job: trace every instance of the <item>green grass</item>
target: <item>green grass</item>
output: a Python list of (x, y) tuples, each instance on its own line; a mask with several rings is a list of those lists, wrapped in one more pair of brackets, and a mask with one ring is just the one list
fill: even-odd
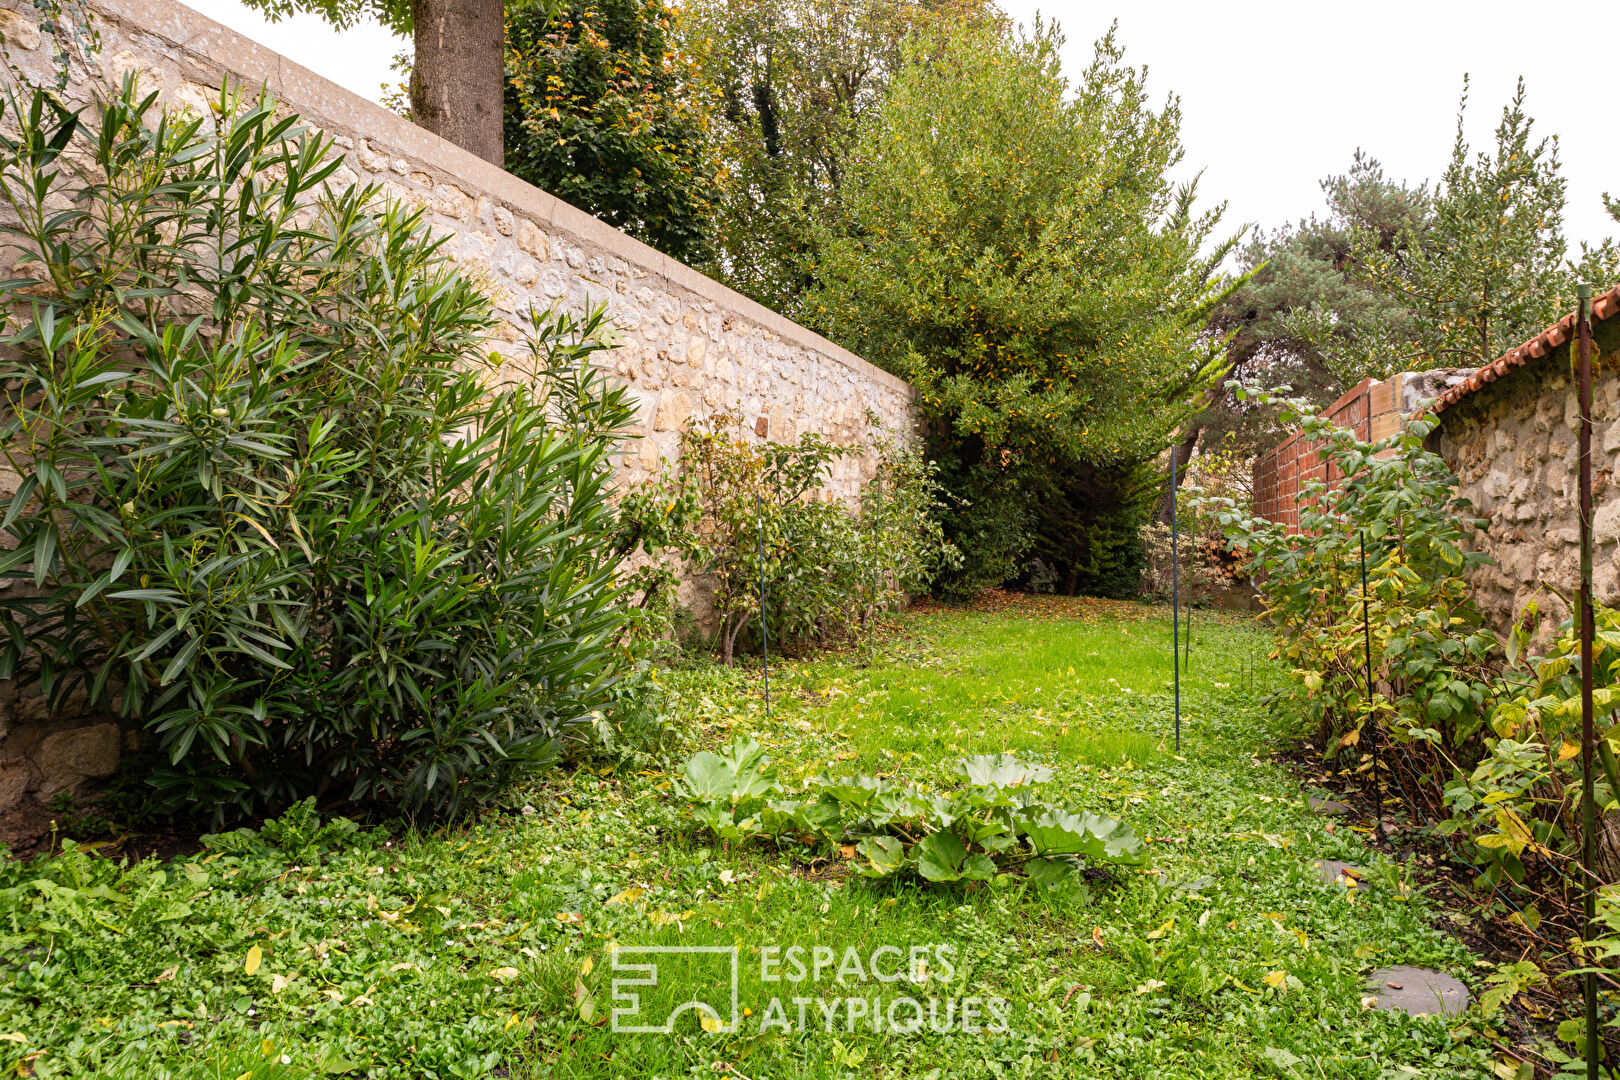
[[(1265, 755), (1287, 732), (1257, 701), (1275, 678), (1256, 629), (1200, 614), (1184, 700), (1183, 749), (1175, 753), (1167, 667), (1169, 627), (1161, 612), (1128, 605), (1044, 603), (1009, 613), (934, 612), (909, 615), (876, 645), (774, 670), (769, 722), (758, 674), (696, 666), (663, 676), (670, 709), (700, 748), (746, 733), (769, 748), (790, 787), (817, 773), (868, 773), (945, 786), (962, 755), (1005, 750), (1052, 766), (1048, 799), (1122, 817), (1151, 842), (1151, 865), (1043, 896), (1015, 887), (873, 884), (849, 874), (846, 860), (756, 843), (726, 849), (695, 833), (666, 773), (619, 768), (556, 777), (515, 799), (512, 812), (446, 833), (328, 854), (317, 866), (290, 867), (266, 850), (122, 870), (80, 854), (1, 873), (0, 956), (0, 1035), (0, 1069), (29, 1055), (37, 1076), (222, 1077), (667, 1077), (714, 1074), (717, 1062), (742, 1077), (1448, 1077), (1489, 1075), (1489, 1047), (1446, 1022), (1366, 1011), (1361, 1000), (1366, 971), (1392, 962), (1441, 966), (1478, 986), (1480, 968), (1459, 944), (1431, 930), (1424, 901), (1401, 888), (1401, 871), (1366, 852), (1355, 833), (1313, 819), (1296, 784)], [(689, 1010), (668, 1035), (614, 1033), (612, 982), (637, 946), (737, 947), (741, 1031), (708, 1033)], [(660, 957), (665, 983), (643, 990), (642, 1014), (659, 1018), (696, 993), (728, 1010), (726, 956)], [(872, 1001), (904, 995), (953, 1009), (951, 1032), (873, 1030)], [(770, 946), (835, 957), (817, 979), (765, 981), (760, 962)], [(1318, 880), (1312, 858), (1359, 861), (1387, 883), (1350, 894)], [(905, 968), (913, 947), (932, 958), (923, 981), (872, 979)], [(976, 1031), (963, 1030), (958, 1007), (976, 997), (984, 1014)], [(795, 1030), (760, 1026), (777, 1014)]]

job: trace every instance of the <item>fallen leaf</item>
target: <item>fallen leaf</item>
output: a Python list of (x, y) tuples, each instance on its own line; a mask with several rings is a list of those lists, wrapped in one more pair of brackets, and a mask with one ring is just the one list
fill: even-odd
[(608, 899), (605, 903), (610, 905), (615, 904), (623, 904), (633, 902), (641, 896), (645, 891), (641, 888), (629, 888)]
[(27, 1037), (20, 1033), (13, 1032), (11, 1033), (0, 1034), (0, 1041), (14, 1042), (20, 1044), (27, 1044)]
[(1092, 939), (1095, 945), (1100, 949), (1106, 948), (1105, 941), (1100, 926), (1094, 926), (1092, 933)]
[(1277, 970), (1269, 973), (1265, 976), (1264, 980), (1267, 985), (1274, 988), (1282, 985), (1286, 978), (1287, 972), (1284, 970)]
[(1175, 921), (1173, 917), (1153, 931), (1149, 932), (1145, 937), (1149, 940), (1156, 940), (1165, 937), (1173, 927)]
[(174, 965), (165, 969), (155, 978), (154, 982), (159, 982), (170, 981), (176, 976), (178, 969), (178, 965)]
[(490, 976), (498, 980), (506, 981), (517, 977), (519, 973), (517, 969), (512, 967), (501, 967), (495, 969), (490, 972)]
[(271, 990), (273, 994), (278, 994), (284, 990), (296, 976), (284, 976), (280, 974), (276, 974), (272, 976)]
[(250, 976), (255, 975), (259, 968), (262, 960), (262, 949), (256, 945), (247, 952), (244, 964), (244, 972)]

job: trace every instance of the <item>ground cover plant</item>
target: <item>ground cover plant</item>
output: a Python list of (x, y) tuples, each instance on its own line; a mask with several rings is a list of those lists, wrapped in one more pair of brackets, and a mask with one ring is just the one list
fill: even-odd
[[(1296, 782), (1267, 753), (1290, 728), (1257, 701), (1284, 683), (1258, 630), (1206, 615), (1187, 679), (1181, 753), (1175, 751), (1165, 664), (1171, 634), (1163, 608), (1003, 595), (991, 610), (920, 609), (857, 648), (774, 669), (768, 719), (757, 668), (696, 665), (658, 673), (664, 710), (682, 720), (691, 740), (667, 768), (604, 765), (550, 776), (517, 793), (502, 813), (417, 833), (351, 832), (299, 807), (269, 829), (220, 835), (192, 858), (124, 866), (60, 839), (53, 859), (0, 865), (0, 1069), (38, 1075), (160, 1078), (769, 1076), (774, 1077), (1287, 1077), (1491, 1077), (1490, 1015), (1416, 1019), (1366, 1008), (1364, 978), (1373, 967), (1404, 962), (1444, 968), (1482, 990), (1495, 971), (1434, 928), (1411, 867), (1372, 853), (1355, 830), (1312, 815)], [(859, 776), (936, 795), (964, 790), (963, 759), (1034, 769), (1041, 799), (1122, 820), (1142, 841), (1141, 866), (1092, 861), (1053, 890), (1028, 880), (930, 882), (918, 874), (865, 878), (854, 847), (716, 840), (677, 790), (685, 758), (705, 751), (720, 757), (740, 738), (764, 748), (789, 793), (820, 777)], [(739, 1030), (689, 1009), (668, 1035), (613, 1032), (636, 947), (739, 948)], [(658, 987), (634, 986), (636, 1013), (656, 1025), (691, 994), (691, 979), (724, 989), (727, 970), (702, 953)], [(1338, 857), (1368, 870), (1356, 889), (1324, 881), (1312, 862)], [(900, 995), (941, 1004), (914, 1013), (888, 1011)]]

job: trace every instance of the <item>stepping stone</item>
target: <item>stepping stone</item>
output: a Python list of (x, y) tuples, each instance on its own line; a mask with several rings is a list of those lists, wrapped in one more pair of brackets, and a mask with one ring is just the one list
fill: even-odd
[(1324, 881), (1328, 883), (1337, 883), (1347, 888), (1356, 887), (1364, 876), (1364, 870), (1346, 862), (1335, 860), (1317, 860), (1314, 864)]
[(1352, 813), (1353, 809), (1350, 805), (1342, 802), (1311, 796), (1308, 800), (1309, 806), (1312, 811), (1321, 814), (1335, 816), (1344, 816)]
[(1471, 1000), (1467, 987), (1452, 976), (1439, 972), (1406, 965), (1399, 965), (1376, 971), (1369, 976), (1368, 990), (1376, 996), (1375, 1008), (1382, 1011), (1403, 1011), (1412, 1016), (1437, 1014), (1446, 1015), (1460, 1014), (1466, 1010)]

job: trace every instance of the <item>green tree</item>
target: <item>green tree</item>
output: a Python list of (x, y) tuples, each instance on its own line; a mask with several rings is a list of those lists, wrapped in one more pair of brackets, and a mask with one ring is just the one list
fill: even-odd
[(880, 105), (903, 62), (903, 43), (912, 33), (958, 19), (988, 17), (985, 0), (693, 0), (681, 25), (688, 53), (697, 58), (722, 99), (714, 133), (729, 176), (717, 217), (718, 271), (730, 285), (776, 310), (788, 310), (811, 282), (812, 224), (834, 217), (847, 161), (860, 121)]
[(946, 586), (963, 592), (1015, 576), (1036, 536), (1044, 536), (1043, 558), (1068, 589), (1122, 587), (1121, 558), (1134, 549), (1137, 519), (1152, 510), (1142, 471), (1224, 365), (1221, 349), (1202, 335), (1205, 319), (1231, 288), (1216, 269), (1235, 241), (1209, 244), (1221, 212), (1194, 213), (1194, 188), (1175, 188), (1165, 174), (1181, 158), (1178, 103), (1149, 107), (1143, 73), (1126, 65), (1112, 34), (1098, 43), (1092, 63), (1073, 87), (1059, 72), (1060, 33), (1048, 24), (1027, 33), (971, 22), (907, 46), (910, 63), (896, 76), (885, 106), (862, 127), (843, 180), (841, 223), (817, 231), (816, 283), (799, 308), (801, 318), (916, 385), (943, 482), (958, 501), (946, 517), (947, 530), (968, 561)]
[(676, 10), (662, 0), (549, 0), (512, 8), (507, 17), (507, 71), (505, 125), (508, 170), (683, 262), (706, 262), (712, 248), (713, 223), (724, 175), (711, 130), (715, 96), (690, 55), (676, 50)]
[(1524, 111), (1525, 88), (1522, 78), (1496, 129), (1493, 152), (1471, 153), (1462, 127), (1468, 101), (1466, 81), (1451, 158), (1434, 197), (1432, 213), (1407, 226), (1396, 244), (1363, 228), (1354, 233), (1354, 254), (1367, 280), (1415, 313), (1408, 347), (1390, 358), (1394, 370), (1424, 366), (1472, 367), (1484, 365), (1543, 329), (1573, 303), (1574, 278), (1562, 229), (1566, 184), (1559, 170), (1556, 136), (1532, 141), (1533, 120)]
[[(1250, 239), (1238, 253), (1239, 266), (1249, 276), (1212, 314), (1209, 332), (1227, 339), (1228, 379), (1267, 385), (1288, 385), (1294, 395), (1323, 407), (1367, 375), (1383, 377), (1399, 369), (1415, 328), (1415, 313), (1403, 302), (1367, 280), (1355, 251), (1356, 236), (1374, 238), (1379, 250), (1390, 251), (1425, 223), (1432, 212), (1432, 196), (1424, 185), (1414, 188), (1386, 178), (1380, 163), (1358, 150), (1349, 171), (1321, 181), (1328, 212)], [(1239, 401), (1223, 383), (1209, 391), (1208, 407), (1184, 430), (1177, 463), (1185, 466), (1199, 443), (1250, 456), (1271, 446), (1282, 431), (1278, 409), (1251, 398)]]

